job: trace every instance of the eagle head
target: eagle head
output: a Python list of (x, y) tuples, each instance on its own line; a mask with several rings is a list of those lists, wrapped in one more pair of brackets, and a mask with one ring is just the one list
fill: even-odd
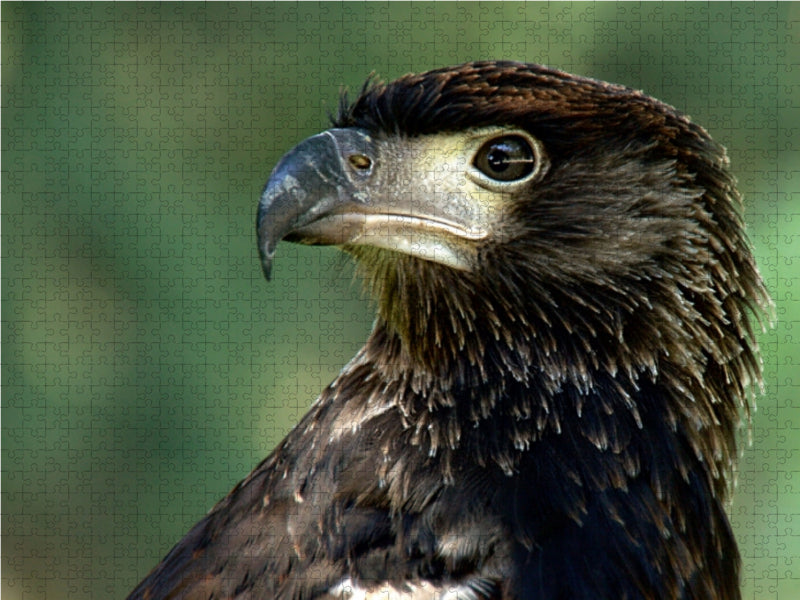
[[(546, 371), (557, 387), (566, 381), (587, 390), (596, 372), (654, 376), (665, 362), (678, 364), (690, 387), (707, 385), (708, 368), (738, 399), (759, 372), (747, 315), (768, 303), (739, 215), (740, 201), (723, 148), (676, 110), (635, 90), (538, 66), (509, 62), (478, 62), (403, 77), (387, 85), (370, 79), (353, 103), (344, 96), (334, 127), (299, 144), (277, 164), (261, 197), (256, 224), (263, 269), (269, 279), (276, 244), (281, 239), (308, 244), (333, 244), (352, 254), (378, 302), (379, 320), (397, 341), (397, 357), (440, 375), (471, 370), (486, 378), (506, 373), (527, 380), (534, 366)], [(458, 369), (464, 363), (480, 369)]]

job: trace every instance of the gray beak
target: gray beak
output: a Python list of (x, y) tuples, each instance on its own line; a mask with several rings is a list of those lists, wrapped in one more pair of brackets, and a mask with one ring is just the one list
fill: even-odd
[[(304, 140), (282, 158), (272, 172), (260, 198), (256, 222), (258, 245), (264, 275), (269, 281), (276, 245), (284, 238), (308, 244), (322, 245), (344, 243), (347, 231), (336, 231), (335, 220), (322, 218), (341, 209), (361, 204), (365, 193), (358, 187), (370, 177), (371, 169), (355, 167), (347, 161), (350, 156), (369, 157), (373, 160), (373, 142), (367, 133), (358, 129), (332, 129)], [(315, 226), (320, 220), (325, 221), (324, 226)]]

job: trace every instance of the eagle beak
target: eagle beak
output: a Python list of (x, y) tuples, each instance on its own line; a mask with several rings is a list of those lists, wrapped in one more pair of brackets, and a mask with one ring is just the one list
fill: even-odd
[(269, 279), (276, 246), (281, 239), (310, 245), (371, 246), (417, 257), (463, 270), (471, 270), (477, 254), (476, 242), (488, 238), (490, 219), (486, 219), (487, 209), (494, 208), (467, 190), (466, 179), (455, 171), (441, 168), (460, 153), (449, 152), (438, 145), (415, 150), (412, 141), (394, 141), (399, 147), (375, 140), (365, 130), (354, 128), (330, 129), (307, 139), (286, 154), (275, 167), (261, 196), (257, 216), (258, 245), (264, 274)]
[(258, 207), (256, 224), (258, 236), (258, 244), (263, 272), (266, 278), (270, 279), (272, 261), (277, 243), (297, 230), (306, 229), (303, 236), (295, 236), (294, 240), (309, 244), (337, 244), (347, 242), (347, 232), (342, 228), (312, 226), (315, 222), (332, 213), (347, 208), (356, 212), (364, 194), (356, 186), (351, 177), (362, 177), (342, 163), (348, 155), (369, 156), (371, 152), (371, 139), (365, 132), (355, 129), (333, 129), (306, 139), (285, 155), (275, 167), (262, 193)]

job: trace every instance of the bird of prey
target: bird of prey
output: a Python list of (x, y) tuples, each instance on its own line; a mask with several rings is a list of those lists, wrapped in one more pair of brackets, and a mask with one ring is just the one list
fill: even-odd
[(725, 511), (736, 456), (735, 435), (761, 370), (752, 327), (769, 301), (743, 230), (739, 199), (723, 148), (678, 111), (636, 90), (533, 65), (510, 62), (476, 62), (401, 77), (387, 85), (371, 77), (353, 102), (344, 97), (331, 128), (300, 143), (282, 158), (270, 175), (257, 210), (258, 248), (268, 279), (279, 240), (339, 247), (353, 257), (376, 303), (377, 315), (370, 338), (281, 444), (198, 523), (133, 591), (130, 598), (410, 600), (658, 599), (729, 600), (739, 599), (739, 552)]

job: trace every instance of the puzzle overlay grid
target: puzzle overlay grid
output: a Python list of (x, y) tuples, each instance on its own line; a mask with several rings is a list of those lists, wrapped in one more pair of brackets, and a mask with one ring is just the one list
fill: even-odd
[(755, 600), (800, 598), (800, 165), (800, 5), (793, 3), (672, 4), (637, 3), (418, 3), (144, 4), (3, 2), (2, 19), (2, 597), (10, 599), (123, 597), (215, 502), (269, 453), (364, 342), (375, 314), (346, 258), (336, 250), (282, 245), (273, 280), (267, 285), (259, 270), (253, 227), (256, 199), (276, 160), (300, 140), (327, 127), (342, 85), (356, 91), (372, 71), (388, 81), (403, 74), (475, 59), (504, 58), (533, 62), (638, 88), (692, 116), (726, 146), (746, 204), (745, 217), (761, 270), (775, 301), (775, 325), (760, 336), (766, 385), (751, 423), (751, 445), (743, 444), (736, 494), (730, 512), (743, 557), (743, 598)]

